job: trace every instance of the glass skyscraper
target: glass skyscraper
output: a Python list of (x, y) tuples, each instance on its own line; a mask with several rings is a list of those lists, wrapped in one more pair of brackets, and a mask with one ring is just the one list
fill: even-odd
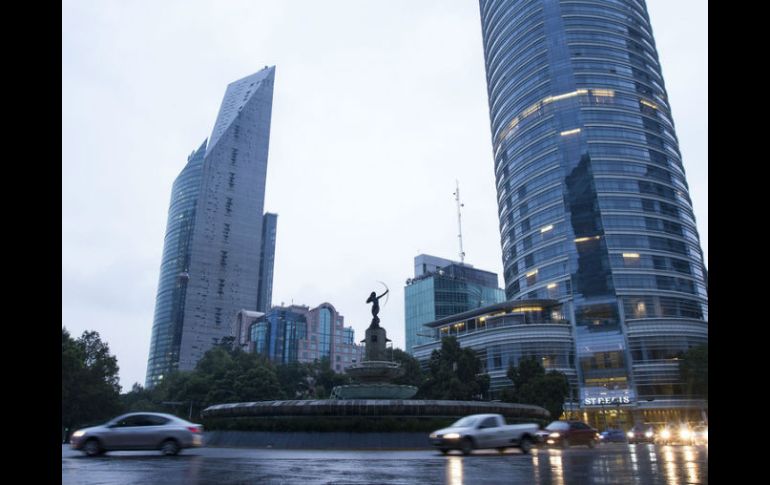
[(277, 226), (277, 214), (267, 213), (264, 216), (262, 228), (262, 244), (260, 254), (260, 272), (259, 276), (260, 282), (259, 292), (257, 304), (257, 310), (264, 313), (270, 310), (272, 301), (272, 285), (275, 253), (275, 249)]
[(227, 89), (211, 136), (191, 156), (173, 186), (162, 259), (146, 378), (146, 387), (152, 387), (173, 370), (192, 370), (205, 352), (219, 339), (232, 335), (237, 313), (242, 310), (255, 310), (260, 306), (269, 309), (272, 281), (276, 218), (274, 214), (263, 215), (266, 175), (275, 67), (265, 69), (230, 84)]
[(407, 281), (405, 288), (405, 330), (406, 352), (413, 353), (415, 345), (431, 342), (430, 330), (425, 328), (424, 324), (452, 315), (504, 301), (504, 293), (498, 286), (498, 274), (474, 268), (471, 265), (423, 254), (414, 259), (415, 276)]
[(677, 358), (690, 347), (707, 341), (707, 300), (704, 263), (672, 117), (644, 0), (479, 0), (498, 198), (506, 296), (510, 300), (554, 298), (564, 303), (574, 329), (581, 410), (590, 411), (614, 402), (645, 414), (646, 421), (666, 420), (664, 413), (693, 411), (704, 404), (691, 396), (679, 378)]

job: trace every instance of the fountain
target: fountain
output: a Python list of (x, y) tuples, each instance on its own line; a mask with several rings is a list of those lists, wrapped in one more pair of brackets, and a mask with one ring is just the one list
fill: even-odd
[(346, 373), (359, 383), (356, 384), (337, 386), (332, 389), (331, 399), (409, 399), (417, 393), (418, 388), (414, 386), (391, 384), (390, 381), (402, 375), (404, 371), (400, 363), (386, 360), (386, 345), (388, 341), (385, 329), (379, 326), (379, 320), (375, 314), (371, 326), (366, 330), (364, 342), (365, 348), (364, 360), (347, 368)]
[[(238, 428), (237, 422), (245, 423), (254, 419), (264, 423), (271, 423), (269, 429), (276, 431), (292, 429), (299, 423), (306, 423), (308, 428), (314, 429), (328, 418), (334, 418), (332, 429), (352, 428), (356, 429), (375, 428), (380, 432), (424, 429), (429, 430), (444, 426), (460, 417), (471, 414), (494, 413), (504, 415), (510, 422), (525, 421), (545, 422), (549, 417), (548, 411), (538, 406), (497, 402), (411, 399), (419, 389), (413, 386), (392, 384), (391, 381), (405, 372), (399, 363), (387, 360), (387, 340), (386, 330), (379, 326), (378, 301), (387, 291), (378, 297), (373, 291), (367, 301), (374, 303), (372, 310), (373, 320), (365, 334), (365, 356), (363, 361), (347, 368), (346, 371), (357, 383), (334, 387), (329, 400), (288, 400), (217, 404), (203, 410), (201, 417), (219, 422), (232, 420), (228, 428)], [(412, 433), (417, 436), (412, 443), (421, 446), (430, 447), (426, 433)], [(302, 446), (323, 445), (314, 436), (310, 442), (304, 441)], [(404, 438), (393, 436), (395, 443), (405, 444)]]

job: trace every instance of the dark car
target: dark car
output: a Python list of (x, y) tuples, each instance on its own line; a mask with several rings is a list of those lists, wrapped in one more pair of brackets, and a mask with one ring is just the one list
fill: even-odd
[(547, 430), (543, 429), (541, 429), (536, 432), (537, 445), (543, 445), (547, 442), (548, 436), (551, 432)]
[(628, 442), (631, 444), (644, 443), (654, 443), (655, 439), (655, 434), (652, 426), (639, 424), (636, 425), (630, 430), (627, 433)]
[(617, 442), (624, 443), (627, 441), (626, 434), (623, 430), (619, 429), (608, 429), (601, 433), (599, 438), (602, 443)]
[(78, 430), (71, 435), (71, 447), (76, 450), (80, 450), (90, 456), (98, 455), (107, 451), (120, 450), (158, 450), (167, 455), (175, 455), (182, 449), (203, 446), (203, 429), (202, 425), (189, 422), (169, 414), (144, 412), (122, 415), (102, 425)]
[(599, 440), (599, 434), (597, 430), (580, 421), (554, 421), (544, 429), (550, 432), (546, 440), (547, 444), (553, 446), (559, 446), (567, 448), (573, 445), (586, 445), (593, 448)]

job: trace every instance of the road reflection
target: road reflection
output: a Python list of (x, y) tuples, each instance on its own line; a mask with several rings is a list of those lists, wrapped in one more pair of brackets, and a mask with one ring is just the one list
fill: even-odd
[(550, 468), (553, 474), (554, 482), (552, 482), (556, 485), (564, 485), (564, 470), (562, 458), (562, 450), (550, 450), (549, 456), (549, 460)]
[(683, 485), (708, 483), (708, 454), (705, 446), (672, 446), (609, 444), (592, 449), (582, 446), (575, 446), (565, 450), (540, 448), (527, 455), (512, 448), (501, 454), (494, 450), (479, 450), (468, 456), (453, 454), (445, 456), (435, 451), (324, 451), (206, 448), (176, 457), (119, 452), (93, 459), (62, 450), (62, 483), (68, 485), (141, 485), (159, 483), (170, 485), (241, 485), (247, 483), (270, 485), (301, 483), (305, 485), (323, 485), (331, 483), (387, 483), (439, 485), (481, 485), (503, 483), (526, 483), (556, 485), (641, 485), (654, 484)]
[(446, 483), (449, 485), (463, 485), (463, 458), (454, 456), (450, 456), (447, 460), (446, 469)]

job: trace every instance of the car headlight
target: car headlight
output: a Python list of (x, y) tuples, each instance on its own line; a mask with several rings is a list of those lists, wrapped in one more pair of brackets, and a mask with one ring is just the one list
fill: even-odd
[(651, 431), (647, 431), (646, 433), (645, 431), (645, 435), (648, 439), (649, 438), (653, 437), (653, 432)]
[(448, 433), (443, 436), (443, 438), (448, 439), (458, 439), (460, 438), (460, 434), (458, 433)]
[(84, 435), (85, 434), (84, 431), (80, 430), (76, 431), (71, 435), (71, 437), (76, 438), (78, 438)]
[(628, 438), (632, 438), (634, 437), (634, 433), (633, 431), (629, 431), (628, 433), (627, 431), (627, 436)]
[(691, 437), (691, 433), (689, 429), (681, 429), (680, 432), (680, 437), (684, 439), (688, 439)]
[(438, 436), (436, 432), (434, 432), (429, 435), (430, 439), (437, 438), (437, 435)]
[(667, 429), (665, 429), (661, 431), (661, 437), (664, 439), (669, 439), (671, 435), (670, 431)]
[(552, 438), (556, 438), (560, 437), (560, 433), (556, 432), (552, 432), (554, 433), (550, 433), (548, 436)]

